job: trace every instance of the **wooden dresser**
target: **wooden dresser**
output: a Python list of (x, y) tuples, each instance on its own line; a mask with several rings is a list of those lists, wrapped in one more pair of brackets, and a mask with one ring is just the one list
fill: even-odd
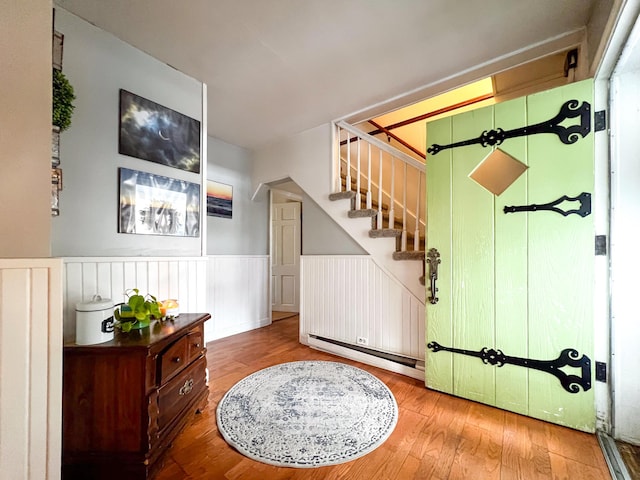
[(63, 446), (62, 473), (64, 479), (148, 479), (160, 465), (162, 454), (196, 411), (205, 405), (208, 393), (206, 382), (206, 350), (204, 344), (204, 322), (210, 318), (210, 314), (181, 314), (178, 318), (164, 322), (153, 322), (150, 327), (124, 334), (117, 332), (112, 341), (94, 345), (82, 345), (68, 344), (64, 346), (63, 405)]

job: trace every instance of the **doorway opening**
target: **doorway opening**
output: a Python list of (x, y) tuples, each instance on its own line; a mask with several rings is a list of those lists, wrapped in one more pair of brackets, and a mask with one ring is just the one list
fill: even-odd
[(271, 185), (270, 196), (270, 236), (271, 270), (270, 292), (271, 300), (271, 322), (289, 318), (298, 315), (300, 310), (300, 260), (302, 241), (302, 216), (303, 193), (299, 186), (288, 178)]

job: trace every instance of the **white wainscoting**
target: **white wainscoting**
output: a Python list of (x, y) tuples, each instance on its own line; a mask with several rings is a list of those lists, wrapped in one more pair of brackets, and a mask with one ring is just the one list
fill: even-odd
[[(151, 293), (160, 300), (171, 298), (178, 299), (181, 311), (195, 313), (210, 312), (207, 308), (207, 257), (74, 257), (64, 259), (64, 333), (65, 341), (73, 341), (75, 337), (75, 303), (89, 300), (96, 294), (113, 300), (115, 304), (123, 302), (125, 289), (138, 288), (142, 294)], [(205, 341), (208, 341), (207, 332), (213, 328), (209, 320), (205, 325)]]
[(213, 330), (211, 339), (218, 339), (271, 324), (271, 308), (269, 292), (269, 285), (270, 273), (268, 255), (222, 255), (220, 256), (209, 256), (208, 276), (209, 280), (207, 307), (213, 318), (212, 325)]
[(399, 282), (378, 266), (370, 256), (360, 255), (356, 256), (301, 256), (301, 341), (307, 344), (307, 336), (311, 334), (355, 345), (358, 337), (366, 339), (368, 348), (404, 356), (423, 361), (425, 357), (425, 313), (424, 304)]
[(28, 480), (47, 479), (60, 479), (61, 435), (62, 361), (62, 261), (58, 259), (1, 259), (0, 264), (0, 480), (24, 479)]

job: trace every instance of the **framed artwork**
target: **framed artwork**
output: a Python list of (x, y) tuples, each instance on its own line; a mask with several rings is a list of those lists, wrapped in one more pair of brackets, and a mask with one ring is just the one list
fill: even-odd
[(200, 216), (200, 185), (185, 181), (125, 168), (119, 168), (119, 233), (179, 236), (195, 237), (199, 236)]
[(233, 186), (209, 180), (207, 182), (207, 215), (225, 218), (232, 218)]
[(195, 173), (200, 173), (200, 122), (187, 116), (125, 90), (120, 89), (120, 100), (119, 153)]

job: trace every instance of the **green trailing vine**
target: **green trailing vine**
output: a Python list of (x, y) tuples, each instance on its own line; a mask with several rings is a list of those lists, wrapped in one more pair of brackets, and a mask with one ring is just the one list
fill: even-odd
[(75, 107), (73, 103), (76, 98), (74, 92), (73, 86), (69, 82), (65, 75), (59, 70), (53, 68), (52, 95), (53, 99), (52, 118), (52, 124), (59, 127), (61, 132), (70, 128), (72, 115)]

